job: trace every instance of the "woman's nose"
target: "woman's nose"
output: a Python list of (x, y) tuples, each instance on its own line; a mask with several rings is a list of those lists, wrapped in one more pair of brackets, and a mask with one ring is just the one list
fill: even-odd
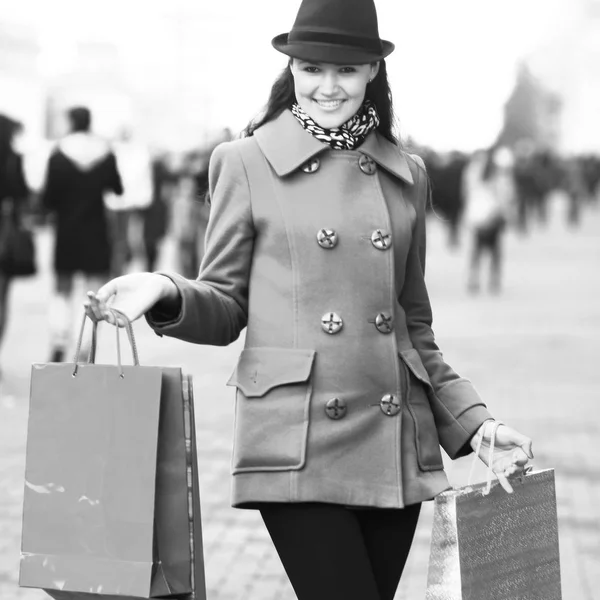
[(321, 93), (332, 96), (336, 94), (339, 90), (338, 79), (335, 74), (324, 74), (324, 75), (321, 81), (320, 88)]

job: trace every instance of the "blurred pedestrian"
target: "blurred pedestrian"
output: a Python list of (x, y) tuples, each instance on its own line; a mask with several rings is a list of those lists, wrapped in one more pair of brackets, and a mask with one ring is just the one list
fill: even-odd
[[(4, 114), (0, 114), (0, 249), (4, 244), (7, 231), (6, 224), (7, 219), (16, 224), (22, 220), (29, 194), (24, 172), (22, 155), (14, 149), (15, 136), (20, 132), (22, 125)], [(0, 345), (2, 342), (6, 327), (8, 315), (8, 303), (10, 287), (14, 276), (10, 269), (0, 263)]]
[(193, 278), (197, 276), (204, 249), (204, 239), (208, 218), (208, 207), (205, 194), (200, 192), (199, 185), (203, 184), (204, 179), (208, 180), (208, 156), (204, 153), (195, 157), (193, 153), (188, 153), (183, 159), (183, 164), (178, 173), (177, 182), (173, 188), (172, 205), (172, 233), (175, 240), (178, 265), (177, 269), (184, 277)]
[(480, 288), (480, 263), (483, 256), (489, 253), (490, 263), (489, 290), (494, 294), (501, 291), (502, 263), (502, 240), (515, 195), (513, 168), (513, 158), (509, 150), (503, 147), (493, 147), (485, 151), (476, 151), (464, 173), (463, 190), (465, 198), (465, 223), (471, 232), (472, 244), (469, 267), (468, 290), (476, 294)]
[(85, 107), (75, 107), (67, 111), (71, 132), (59, 142), (49, 158), (45, 182), (42, 194), (42, 204), (54, 217), (55, 225), (54, 269), (56, 274), (56, 295), (51, 308), (51, 361), (56, 362), (63, 360), (70, 342), (73, 324), (70, 304), (76, 274), (84, 276), (86, 288), (93, 287), (107, 278), (111, 267), (111, 254), (110, 235), (104, 196), (108, 192), (121, 194), (123, 189), (114, 154), (106, 140), (102, 139), (91, 132), (91, 111)]
[[(392, 129), (393, 113), (385, 60), (395, 46), (379, 37), (373, 0), (303, 0), (292, 31), (275, 37), (272, 45), (290, 58), (288, 66), (274, 84), (265, 112), (248, 126), (245, 138), (220, 145), (212, 155), (210, 170), (211, 211), (205, 255), (197, 280), (174, 274), (132, 274), (112, 280), (95, 293), (89, 292), (88, 315), (116, 323), (108, 302), (134, 320), (145, 313), (155, 332), (202, 344), (225, 345), (233, 342), (247, 325), (246, 346), (229, 383), (237, 387), (236, 421), (233, 457), (233, 505), (239, 508), (259, 509), (299, 600), (392, 600), (412, 542), (421, 504), (448, 488), (439, 443), (454, 458), (470, 452), (492, 418), (470, 382), (459, 377), (443, 360), (431, 328), (431, 310), (424, 279), (427, 177), (421, 160), (402, 151)], [(508, 491), (508, 477), (522, 473), (530, 453), (530, 440), (507, 426), (500, 426), (491, 465)]]
[(459, 244), (460, 226), (463, 210), (463, 202), (462, 187), (463, 173), (467, 163), (467, 156), (457, 151), (432, 155), (431, 163), (426, 161), (432, 189), (432, 203), (437, 214), (443, 216), (448, 228), (448, 247), (457, 248)]
[(588, 186), (585, 177), (583, 165), (579, 157), (572, 156), (565, 159), (563, 163), (563, 188), (566, 195), (567, 205), (565, 213), (567, 227), (574, 228), (580, 226), (582, 209), (588, 198)]
[(581, 158), (582, 164), (582, 170), (588, 202), (593, 205), (597, 204), (600, 197), (600, 156), (592, 154), (587, 154)]
[(152, 201), (153, 191), (152, 186), (153, 182), (152, 161), (149, 149), (146, 144), (135, 138), (128, 127), (124, 127), (121, 131), (120, 139), (113, 145), (113, 151), (116, 156), (117, 166), (122, 180), (124, 191), (121, 195), (109, 190), (104, 197), (109, 217), (112, 250), (111, 275), (115, 277), (123, 274), (134, 255), (134, 238), (137, 233), (141, 239), (142, 224), (140, 211), (149, 207)]
[(150, 205), (141, 211), (144, 260), (146, 270), (151, 272), (155, 270), (158, 261), (160, 244), (167, 232), (169, 219), (169, 204), (171, 196), (170, 192), (173, 186), (173, 175), (169, 172), (165, 155), (158, 155), (153, 158), (151, 163), (152, 175), (152, 196)]

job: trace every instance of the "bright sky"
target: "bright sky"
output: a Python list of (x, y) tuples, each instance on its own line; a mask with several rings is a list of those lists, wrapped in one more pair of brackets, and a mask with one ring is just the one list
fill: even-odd
[[(142, 73), (147, 79), (152, 77), (152, 66), (170, 65), (170, 69), (185, 74), (185, 85), (173, 91), (182, 95), (181, 103), (194, 102), (201, 95), (207, 98), (199, 108), (214, 125), (240, 129), (263, 105), (274, 77), (285, 65), (286, 59), (270, 47), (270, 38), (291, 28), (300, 0), (104, 0), (100, 3), (81, 0), (0, 0), (0, 15), (13, 14), (39, 28), (43, 34), (45, 68), (47, 72), (59, 71), (69, 56), (69, 45), (74, 38), (114, 41), (120, 48), (133, 76)], [(458, 147), (468, 149), (488, 144), (493, 140), (501, 124), (503, 104), (512, 86), (516, 62), (556, 28), (567, 0), (377, 0), (381, 36), (394, 42), (397, 50), (387, 59), (391, 82), (403, 135), (411, 134), (421, 142), (444, 148)], [(186, 14), (177, 24), (172, 15)]]

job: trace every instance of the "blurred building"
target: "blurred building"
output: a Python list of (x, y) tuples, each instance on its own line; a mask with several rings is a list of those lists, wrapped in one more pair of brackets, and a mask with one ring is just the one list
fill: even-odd
[(556, 125), (556, 142), (559, 149), (568, 153), (589, 152), (600, 152), (600, 0), (565, 0), (564, 17), (556, 31), (552, 32), (547, 41), (528, 57), (527, 64), (542, 85), (560, 98), (560, 113)]
[(529, 140), (539, 147), (557, 149), (561, 144), (561, 121), (563, 102), (558, 94), (545, 87), (537, 77), (533, 75), (530, 68), (526, 63), (522, 63), (518, 69), (514, 88), (504, 107), (504, 120), (503, 127), (497, 141), (501, 144), (513, 147), (521, 140)]

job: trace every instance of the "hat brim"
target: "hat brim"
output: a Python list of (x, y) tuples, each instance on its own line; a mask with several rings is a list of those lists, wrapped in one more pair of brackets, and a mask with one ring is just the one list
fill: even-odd
[(327, 43), (307, 42), (288, 43), (288, 34), (284, 33), (273, 38), (272, 43), (274, 48), (285, 55), (307, 61), (349, 65), (354, 64), (366, 64), (382, 60), (392, 53), (395, 47), (390, 41), (382, 40), (382, 51), (378, 53), (370, 52), (359, 48)]

